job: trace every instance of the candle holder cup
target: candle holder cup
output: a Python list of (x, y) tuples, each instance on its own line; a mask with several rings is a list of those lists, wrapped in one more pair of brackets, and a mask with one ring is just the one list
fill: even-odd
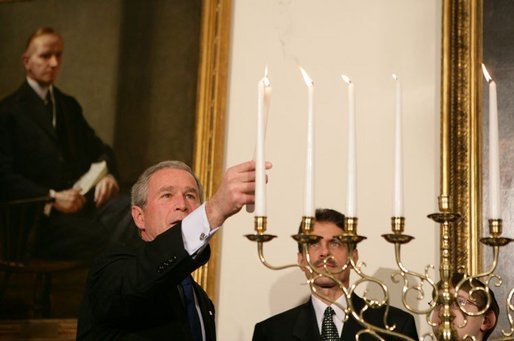
[(254, 223), (255, 231), (258, 233), (254, 234), (248, 234), (244, 236), (251, 241), (258, 242), (263, 243), (261, 242), (266, 242), (270, 241), (275, 238), (276, 238), (276, 235), (265, 234), (264, 232), (266, 232), (267, 228), (267, 217), (265, 216), (256, 216), (254, 219)]

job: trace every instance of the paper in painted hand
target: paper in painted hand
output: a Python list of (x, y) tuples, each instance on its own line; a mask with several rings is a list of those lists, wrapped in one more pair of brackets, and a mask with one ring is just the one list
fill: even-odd
[(102, 178), (108, 174), (108, 170), (107, 165), (105, 160), (100, 162), (92, 163), (89, 170), (74, 184), (73, 188), (80, 188), (82, 195), (86, 194), (89, 190), (97, 184)]

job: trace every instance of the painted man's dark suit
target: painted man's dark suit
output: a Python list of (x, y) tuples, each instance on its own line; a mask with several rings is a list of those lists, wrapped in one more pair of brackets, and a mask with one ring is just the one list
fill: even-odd
[(56, 110), (56, 127), (54, 128), (46, 111), (44, 102), (25, 81), (17, 91), (0, 102), (0, 176), (1, 186), (4, 196), (13, 199), (42, 196), (47, 195), (50, 188), (57, 191), (71, 188), (76, 180), (89, 169), (92, 162), (105, 160), (108, 164), (109, 172), (116, 175), (117, 171), (112, 151), (108, 146), (101, 141), (85, 120), (79, 103), (72, 97), (61, 92), (58, 88), (54, 87), (54, 94)]
[[(117, 171), (113, 153), (110, 147), (103, 143), (84, 118), (80, 105), (74, 98), (63, 93), (57, 88), (53, 86), (55, 104), (56, 126), (53, 127), (51, 118), (44, 102), (25, 81), (17, 91), (0, 102), (0, 200), (24, 199), (49, 195), (50, 188), (57, 191), (71, 188), (78, 178), (87, 171), (93, 162), (106, 160), (110, 174), (116, 175)], [(110, 235), (114, 229), (110, 226), (103, 231), (101, 225), (106, 225), (108, 220), (116, 221), (122, 218), (122, 210), (127, 211), (129, 206), (128, 198), (122, 199), (107, 205), (99, 211), (94, 206), (91, 193), (88, 199), (88, 204), (76, 214), (61, 214), (54, 210), (43, 222), (41, 235), (44, 240), (39, 240), (35, 250), (41, 256), (51, 258), (81, 258), (93, 256), (96, 251), (90, 247), (103, 245), (102, 235)], [(104, 214), (110, 212), (111, 216)], [(102, 223), (97, 222), (102, 219)]]
[[(86, 290), (79, 317), (77, 340), (175, 340), (188, 341), (192, 339), (180, 283), (185, 277), (208, 260), (210, 252), (209, 246), (195, 258), (190, 256), (184, 248), (182, 236), (182, 226), (178, 224), (158, 236), (155, 240), (148, 242), (136, 249), (124, 248), (109, 254), (94, 263), (89, 274)], [(207, 341), (215, 341), (214, 306), (203, 290), (195, 282), (195, 291), (202, 314)]]
[[(311, 300), (290, 310), (271, 317), (268, 319), (256, 324), (252, 341), (321, 341), (321, 338), (315, 312)], [(388, 313), (389, 323), (396, 325), (396, 331), (418, 341), (417, 332), (413, 316), (395, 307), (391, 307)], [(344, 322), (342, 331), (341, 340), (355, 340), (355, 335), (363, 328), (351, 315), (348, 320)], [(383, 323), (384, 309), (370, 309), (364, 315), (367, 322), (383, 328)], [(356, 295), (352, 295), (352, 302), (355, 310), (360, 311), (365, 305), (364, 300)], [(366, 335), (362, 335), (359, 340), (371, 340), (376, 341), (377, 338)], [(398, 340), (398, 338), (383, 335), (386, 340)]]

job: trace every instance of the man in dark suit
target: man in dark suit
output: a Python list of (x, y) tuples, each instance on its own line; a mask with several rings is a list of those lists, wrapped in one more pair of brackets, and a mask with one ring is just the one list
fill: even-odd
[(187, 290), (192, 272), (208, 260), (210, 251), (208, 243), (211, 237), (228, 218), (239, 211), (243, 205), (253, 203), (255, 186), (255, 162), (246, 162), (228, 169), (219, 187), (210, 200), (202, 205), (202, 189), (198, 180), (186, 164), (176, 161), (164, 161), (146, 170), (132, 187), (132, 216), (139, 230), (142, 241), (139, 248), (124, 247), (109, 253), (95, 262), (90, 271), (78, 322), (77, 340), (160, 340), (203, 341), (215, 340), (214, 307), (204, 291), (193, 281), (194, 295)]
[[(345, 322), (345, 313), (342, 308), (347, 306), (344, 293), (342, 287), (349, 288), (350, 268), (339, 271), (351, 256), (355, 263), (358, 259), (358, 249), (353, 249), (350, 256), (348, 247), (334, 236), (341, 235), (344, 225), (344, 215), (334, 210), (328, 209), (317, 209), (316, 213), (313, 234), (322, 237), (319, 241), (308, 246), (310, 262), (319, 272), (331, 272), (338, 282), (328, 276), (317, 276), (308, 271), (308, 262), (302, 251), (302, 247), (299, 244), (298, 263), (303, 269), (308, 279), (313, 277), (315, 290), (320, 296), (312, 295), (306, 303), (271, 317), (266, 320), (256, 324), (252, 341), (278, 341), (297, 340), (312, 341), (355, 340), (358, 333), (363, 332), (364, 328), (351, 314)], [(395, 326), (394, 332), (404, 335), (414, 340), (418, 340), (417, 332), (414, 319), (411, 315), (395, 307), (389, 307), (388, 316), (388, 326)], [(365, 322), (384, 329), (385, 306), (378, 308), (368, 307), (364, 313)], [(351, 305), (356, 312), (361, 312), (366, 306), (365, 300), (354, 294), (351, 298)], [(365, 333), (360, 336), (360, 340), (379, 340), (376, 336)], [(398, 340), (403, 339), (390, 335), (379, 334), (386, 340)]]
[[(45, 27), (35, 31), (28, 40), (22, 59), (26, 74), (26, 79), (18, 90), (0, 102), (0, 200), (24, 199), (51, 196), (54, 201), (46, 207), (47, 215), (34, 252), (43, 257), (54, 258), (90, 258), (109, 240), (105, 237), (116, 234), (106, 221), (115, 215), (117, 219), (123, 210), (129, 211), (129, 196), (115, 198), (119, 190), (116, 165), (111, 148), (102, 142), (84, 118), (81, 107), (74, 98), (63, 93), (54, 85), (60, 70), (64, 46), (62, 37), (51, 28)], [(92, 163), (105, 161), (108, 171), (86, 196), (84, 190), (73, 185), (81, 176), (88, 171)]]

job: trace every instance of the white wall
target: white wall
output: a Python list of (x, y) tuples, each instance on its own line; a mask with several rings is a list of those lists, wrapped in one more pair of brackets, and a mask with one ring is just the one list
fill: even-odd
[[(358, 202), (359, 234), (369, 237), (359, 247), (361, 260), (367, 263), (365, 273), (378, 276), (390, 284), (389, 269), (395, 268), (393, 248), (380, 235), (390, 232), (393, 163), (394, 105), (394, 82), (391, 76), (393, 72), (400, 76), (404, 92), (405, 213), (407, 221), (406, 232), (417, 238), (403, 249), (405, 266), (422, 273), (426, 265), (437, 263), (438, 243), (437, 227), (425, 216), (437, 209), (439, 153), (439, 121), (441, 1), (411, 0), (371, 0), (361, 1), (339, 0), (234, 0), (234, 7), (226, 154), (226, 164), (231, 165), (252, 158), (255, 138), (256, 86), (267, 63), (273, 88), (272, 105), (267, 134), (267, 158), (275, 165), (269, 173), (268, 194), (268, 232), (280, 237), (264, 246), (270, 264), (279, 265), (296, 262), (296, 245), (290, 236), (296, 232), (303, 210), (303, 195), (307, 92), (296, 65), (304, 67), (315, 82), (316, 98), (316, 206), (334, 208), (344, 212), (345, 205), (346, 125), (347, 105), (346, 88), (340, 76), (342, 72), (351, 77), (356, 87), (357, 105)], [(218, 336), (220, 340), (250, 340), (255, 323), (294, 306), (309, 294), (303, 276), (297, 269), (278, 271), (267, 270), (257, 259), (256, 244), (244, 239), (243, 234), (253, 233), (253, 215), (241, 212), (226, 223), (222, 232), (220, 290), (217, 308)], [(400, 305), (399, 288), (395, 287), (392, 297), (393, 304)]]

